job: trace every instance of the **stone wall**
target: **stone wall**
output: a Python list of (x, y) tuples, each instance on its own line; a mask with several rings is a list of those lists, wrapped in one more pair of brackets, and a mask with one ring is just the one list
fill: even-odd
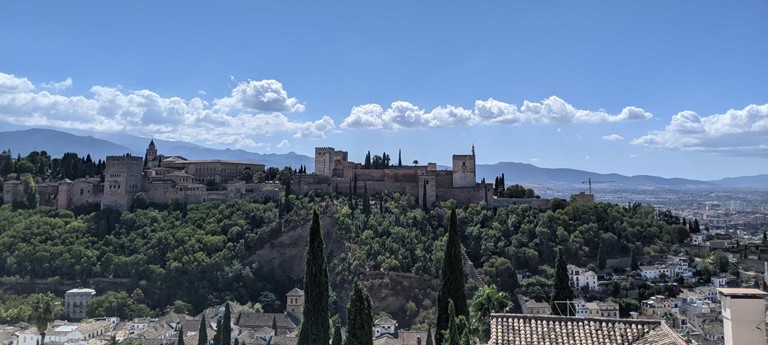
[(530, 206), (534, 208), (544, 209), (550, 207), (550, 199), (521, 198), (493, 198), (490, 205), (497, 207), (506, 207), (512, 205), (526, 205)]
[(470, 187), (476, 184), (475, 161), (475, 155), (453, 155), (452, 158), (453, 184), (454, 187)]

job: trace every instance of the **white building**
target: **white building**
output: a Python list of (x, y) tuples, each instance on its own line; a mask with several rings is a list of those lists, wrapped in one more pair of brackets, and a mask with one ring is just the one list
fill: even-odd
[(398, 332), (396, 331), (397, 327), (397, 322), (391, 318), (386, 317), (378, 319), (374, 323), (374, 338), (377, 338), (383, 335), (389, 334), (394, 335)]
[(597, 291), (601, 290), (598, 284), (597, 274), (591, 271), (587, 271), (578, 267), (574, 265), (568, 265), (567, 267), (569, 275), (571, 282), (571, 286), (576, 289), (580, 289), (587, 286), (590, 290)]
[(663, 273), (667, 278), (674, 278), (676, 271), (674, 266), (664, 265), (656, 265), (654, 266), (640, 266), (639, 268), (641, 276), (645, 279), (656, 279), (660, 278)]
[(96, 290), (90, 289), (79, 288), (70, 290), (65, 293), (64, 304), (64, 308), (65, 316), (69, 319), (82, 319), (86, 318), (88, 304), (96, 293)]
[(726, 287), (726, 286), (728, 282), (728, 277), (723, 275), (715, 277), (711, 277), (711, 281), (713, 286), (716, 288), (721, 288)]
[[(112, 328), (111, 324), (106, 321), (96, 321), (89, 323), (65, 323), (63, 322), (55, 323), (47, 330), (46, 334), (45, 343), (58, 343), (70, 345), (85, 345), (92, 339), (108, 335)], [(38, 345), (41, 339), (39, 332), (34, 326), (19, 333), (18, 345)]]

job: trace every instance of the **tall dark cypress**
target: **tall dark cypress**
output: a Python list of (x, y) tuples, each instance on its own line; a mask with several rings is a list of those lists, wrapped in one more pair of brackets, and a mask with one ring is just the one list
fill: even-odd
[(177, 345), (186, 345), (184, 344), (183, 333), (183, 327), (180, 327), (179, 330), (178, 334)]
[(436, 345), (442, 345), (444, 338), (442, 331), (447, 330), (450, 322), (449, 311), (449, 300), (452, 300), (455, 307), (455, 312), (457, 316), (469, 317), (469, 313), (467, 304), (463, 265), (463, 260), (460, 238), (457, 223), (456, 209), (451, 209), (448, 234), (444, 256), (444, 260), (441, 275), (441, 285), (438, 296), (438, 305), (437, 324), (435, 338)]
[(370, 204), (370, 200), (368, 194), (367, 183), (365, 183), (364, 186), (364, 191), (362, 203), (363, 203), (362, 208), (363, 214), (367, 215), (371, 214)]
[(347, 309), (348, 326), (347, 330), (346, 345), (373, 345), (373, 327), (372, 304), (370, 297), (361, 283), (357, 281), (354, 286)]
[(426, 345), (434, 345), (433, 343), (432, 330), (431, 325), (429, 325), (428, 328), (425, 344)]
[(460, 340), (457, 322), (457, 318), (454, 310), (454, 304), (452, 300), (449, 300), (449, 324), (447, 332), (448, 336), (444, 341), (444, 344), (449, 345), (460, 345)]
[(570, 285), (566, 262), (562, 248), (558, 248), (557, 254), (555, 276), (553, 291), (551, 299), (552, 309), (553, 314), (560, 315), (575, 316), (575, 311), (571, 303), (567, 303), (567, 301), (572, 301), (574, 297), (574, 293)]
[(223, 345), (221, 344), (222, 334), (222, 318), (218, 318), (217, 322), (216, 333), (214, 336), (213, 341), (213, 345)]
[(607, 263), (607, 259), (603, 243), (600, 243), (598, 250), (598, 254), (597, 258), (598, 264), (598, 269), (601, 271), (605, 269)]
[(207, 345), (208, 341), (207, 330), (205, 315), (204, 314), (201, 320), (199, 329), (198, 334), (198, 340), (197, 345)]
[(630, 259), (630, 270), (632, 271), (636, 271), (639, 269), (639, 265), (633, 249), (631, 250)]
[(398, 153), (398, 167), (402, 167), (401, 151), (399, 148)]
[(329, 288), (328, 275), (324, 253), (324, 244), (320, 227), (319, 213), (315, 210), (313, 214), (312, 222), (310, 227), (308, 244), (306, 254), (304, 283), (305, 303), (303, 313), (303, 319), (298, 337), (297, 345), (324, 345), (329, 343), (330, 339), (329, 306)]
[(429, 209), (427, 201), (427, 191), (426, 180), (423, 186), (422, 199), (422, 207), (425, 213), (429, 211)]
[(276, 316), (273, 316), (272, 324), (272, 328), (274, 332), (274, 335), (277, 336), (278, 334), (278, 329), (276, 321)]
[(222, 323), (220, 345), (231, 345), (231, 338), (232, 330), (231, 317), (230, 304), (226, 301), (224, 311)]

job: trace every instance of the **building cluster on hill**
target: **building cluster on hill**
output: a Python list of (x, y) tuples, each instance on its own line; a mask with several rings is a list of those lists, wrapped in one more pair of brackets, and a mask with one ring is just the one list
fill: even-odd
[[(188, 160), (180, 156), (167, 156), (158, 154), (153, 140), (148, 147), (144, 158), (127, 154), (107, 157), (103, 177), (89, 177), (73, 180), (65, 179), (61, 181), (40, 183), (36, 187), (40, 205), (60, 209), (71, 209), (82, 205), (93, 204), (117, 209), (123, 211), (130, 208), (137, 194), (142, 193), (146, 196), (148, 202), (161, 203), (168, 203), (175, 199), (182, 203), (195, 203), (219, 200), (229, 200), (240, 199), (251, 194), (258, 194), (279, 197), (283, 187), (277, 184), (247, 184), (239, 179), (243, 170), (249, 170), (253, 173), (264, 171), (265, 166), (259, 163), (224, 160)], [(19, 180), (10, 180), (3, 183), (3, 200), (7, 203), (24, 201), (27, 195), (24, 183)], [(209, 188), (212, 184), (219, 188)]]
[(361, 194), (365, 190), (372, 194), (390, 192), (411, 195), (422, 205), (430, 205), (436, 201), (454, 200), (460, 205), (483, 203), (488, 205), (501, 206), (514, 203), (521, 204), (528, 204), (534, 207), (549, 207), (549, 199), (509, 199), (497, 198), (493, 196), (494, 187), (492, 183), (478, 182), (476, 174), (476, 159), (474, 146), (470, 154), (453, 154), (452, 159), (452, 168), (448, 170), (439, 170), (435, 162), (420, 166), (416, 160), (414, 165), (386, 165), (382, 167), (372, 167), (349, 160), (348, 152), (335, 149), (331, 147), (316, 147), (315, 152), (315, 171), (311, 174), (298, 174), (294, 176), (293, 188), (300, 194), (315, 191), (326, 193)]

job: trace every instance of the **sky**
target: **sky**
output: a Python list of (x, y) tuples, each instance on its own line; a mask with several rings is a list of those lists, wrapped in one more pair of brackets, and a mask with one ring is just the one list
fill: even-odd
[(120, 133), (191, 142), (214, 148), (235, 148), (264, 153), (295, 152), (312, 156), (317, 145), (349, 151), (350, 160), (362, 161), (367, 151), (395, 157), (399, 149), (406, 165), (414, 160), (449, 165), (451, 154), (468, 154), (474, 144), (478, 163), (521, 162), (549, 168), (567, 167), (605, 173), (707, 179), (768, 173), (768, 1), (721, 1), (358, 1), (260, 1), (3, 1), (0, 9), (0, 128), (41, 127), (84, 132)]

